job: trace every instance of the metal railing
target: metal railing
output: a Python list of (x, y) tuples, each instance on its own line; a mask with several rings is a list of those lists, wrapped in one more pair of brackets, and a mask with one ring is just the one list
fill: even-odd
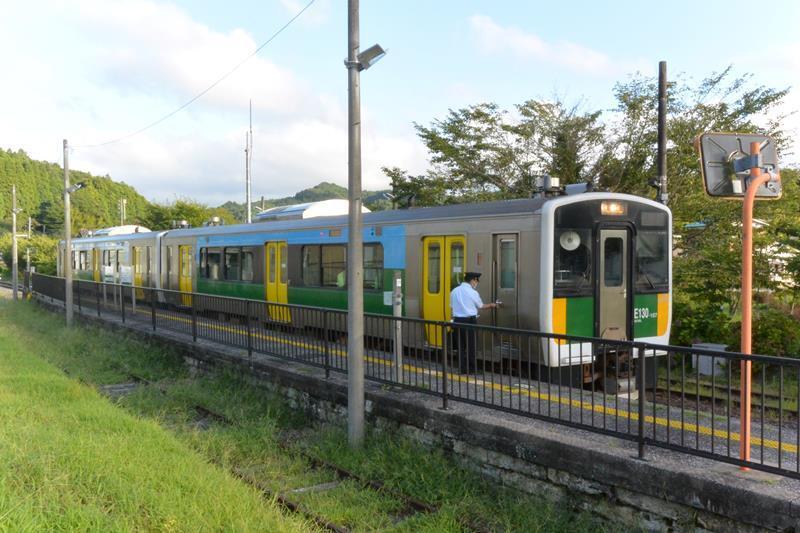
[[(800, 360), (795, 359), (555, 334), (486, 326), (457, 324), (375, 314), (365, 314), (365, 379), (439, 396), (445, 409), (455, 401), (540, 419), (637, 442), (641, 458), (647, 446), (656, 446), (800, 479), (800, 401)], [(75, 307), (79, 313), (111, 317), (189, 336), (196, 342), (206, 340), (246, 350), (248, 365), (257, 365), (264, 354), (322, 368), (326, 372), (347, 373), (347, 311), (78, 280), (73, 285)], [(739, 460), (739, 362), (752, 361), (754, 369), (753, 413), (750, 461)], [(33, 274), (33, 293), (64, 302), (64, 279)], [(591, 346), (593, 365), (547, 366), (538, 363), (552, 360), (553, 350), (559, 351), (555, 360), (586, 361), (586, 346)], [(707, 376), (698, 371), (700, 367), (710, 368)], [(470, 353), (475, 356), (473, 369)]]

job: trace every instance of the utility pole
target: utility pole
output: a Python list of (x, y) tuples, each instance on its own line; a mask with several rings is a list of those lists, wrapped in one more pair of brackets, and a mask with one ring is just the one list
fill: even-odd
[(360, 72), (358, 58), (360, 37), (359, 32), (359, 0), (348, 0), (348, 56), (347, 60), (348, 78), (349, 155), (348, 192), (349, 207), (347, 264), (348, 316), (348, 440), (352, 447), (361, 447), (364, 439), (364, 372), (363, 336), (364, 332), (363, 311), (363, 255), (361, 165)]
[(12, 184), (12, 285), (13, 301), (18, 299), (18, 264), (17, 229), (17, 213), (20, 211), (17, 209), (16, 194), (16, 186)]
[(67, 327), (71, 327), (73, 320), (72, 289), (72, 269), (71, 232), (71, 211), (68, 154), (68, 141), (64, 138), (63, 143), (64, 192), (64, 237), (65, 245), (64, 266), (65, 288), (65, 314)]
[(249, 131), (246, 137), (246, 146), (245, 150), (246, 160), (246, 200), (245, 204), (246, 212), (246, 223), (249, 224), (252, 222), (251, 191), (251, 168), (252, 146), (252, 100), (250, 100), (249, 115)]

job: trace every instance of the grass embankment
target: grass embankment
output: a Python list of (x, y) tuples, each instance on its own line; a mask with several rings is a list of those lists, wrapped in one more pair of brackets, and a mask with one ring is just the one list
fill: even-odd
[[(384, 433), (369, 435), (364, 450), (352, 451), (341, 428), (318, 427), (287, 407), (285, 402), (232, 376), (189, 378), (177, 358), (167, 352), (95, 328), (81, 327), (66, 333), (58, 318), (23, 303), (10, 312), (10, 305), (0, 303), (0, 333), (13, 329), (26, 353), (34, 352), (75, 377), (98, 385), (130, 381), (131, 372), (154, 382), (118, 400), (118, 405), (137, 417), (144, 426), (170, 443), (171, 449), (190, 448), (207, 460), (196, 468), (211, 471), (214, 480), (230, 480), (220, 473), (225, 469), (254, 480), (273, 493), (284, 493), (324, 518), (357, 530), (428, 531), (461, 531), (476, 525), (485, 530), (514, 531), (597, 531), (599, 526), (586, 515), (576, 515), (544, 503), (541, 499), (496, 487), (458, 466), (440, 451)], [(436, 513), (420, 513), (400, 519), (400, 505), (393, 497), (346, 482), (326, 491), (291, 492), (293, 488), (310, 487), (337, 479), (332, 472), (312, 468), (304, 457), (292, 450), (301, 449), (369, 478), (384, 481), (387, 486), (438, 507)], [(197, 424), (197, 404), (227, 416), (233, 423)], [(219, 489), (215, 508), (236, 505), (253, 494), (232, 498)], [(130, 479), (119, 487), (120, 497), (128, 501), (130, 492), (147, 493), (161, 489), (133, 487)], [(43, 515), (34, 501), (23, 510), (15, 511), (20, 518)], [(159, 463), (134, 469), (143, 477), (162, 476), (148, 470), (163, 469)], [(98, 422), (94, 432), (102, 436), (121, 423)], [(52, 368), (38, 361), (36, 370), (58, 378)], [(73, 383), (61, 385), (96, 398), (94, 393)], [(99, 497), (92, 491), (104, 487), (92, 484), (84, 497), (93, 502)], [(15, 415), (7, 428), (12, 430), (24, 420)], [(164, 436), (157, 426), (168, 428), (175, 438)], [(144, 527), (161, 527), (161, 521), (152, 521)], [(79, 508), (85, 504), (75, 499), (69, 504)], [(276, 529), (283, 531), (297, 526), (293, 523)], [(38, 448), (40, 436), (29, 438)], [(209, 467), (208, 462), (222, 467), (219, 471)], [(137, 445), (135, 457), (144, 454)], [(180, 529), (192, 529), (178, 521)], [(24, 501), (24, 491), (15, 498)], [(118, 460), (127, 456), (114, 452)], [(263, 529), (274, 529), (265, 522)]]
[(86, 530), (106, 531), (129, 530), (195, 531), (220, 529), (280, 531), (305, 529), (300, 521), (284, 517), (275, 506), (265, 504), (258, 493), (212, 465), (183, 442), (151, 420), (139, 418), (114, 406), (90, 387), (64, 376), (56, 367), (37, 356), (42, 355), (58, 363), (69, 363), (70, 371), (105, 381), (114, 377), (113, 369), (94, 366), (89, 362), (100, 354), (112, 354), (140, 362), (142, 372), (159, 372), (166, 376), (180, 376), (179, 368), (162, 354), (150, 354), (142, 345), (115, 341), (108, 334), (83, 330), (67, 333), (49, 316), (34, 312), (29, 305), (4, 302), (0, 302), (0, 499), (0, 530), (19, 531)]

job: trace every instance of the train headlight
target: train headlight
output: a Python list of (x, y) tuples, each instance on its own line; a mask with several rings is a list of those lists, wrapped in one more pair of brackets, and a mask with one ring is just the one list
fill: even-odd
[(561, 247), (567, 251), (573, 251), (579, 247), (580, 243), (580, 237), (578, 233), (574, 231), (565, 231), (560, 236), (559, 240)]
[(626, 214), (626, 205), (624, 202), (616, 201), (603, 201), (601, 204), (601, 214), (605, 216), (620, 216)]

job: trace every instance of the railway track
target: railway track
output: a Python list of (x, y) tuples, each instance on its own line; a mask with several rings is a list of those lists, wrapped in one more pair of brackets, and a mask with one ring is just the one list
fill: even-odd
[[(659, 379), (655, 392), (662, 395), (662, 399), (669, 397), (669, 405), (675, 405), (674, 401), (714, 404), (714, 406), (725, 405), (730, 401), (731, 406), (739, 410), (741, 389), (730, 386), (690, 381), (685, 381), (682, 389), (680, 381), (671, 381), (668, 387), (667, 380)], [(751, 397), (751, 404), (754, 411), (764, 410), (764, 413), (776, 417), (798, 417), (800, 409), (797, 396), (777, 394), (753, 390)]]

